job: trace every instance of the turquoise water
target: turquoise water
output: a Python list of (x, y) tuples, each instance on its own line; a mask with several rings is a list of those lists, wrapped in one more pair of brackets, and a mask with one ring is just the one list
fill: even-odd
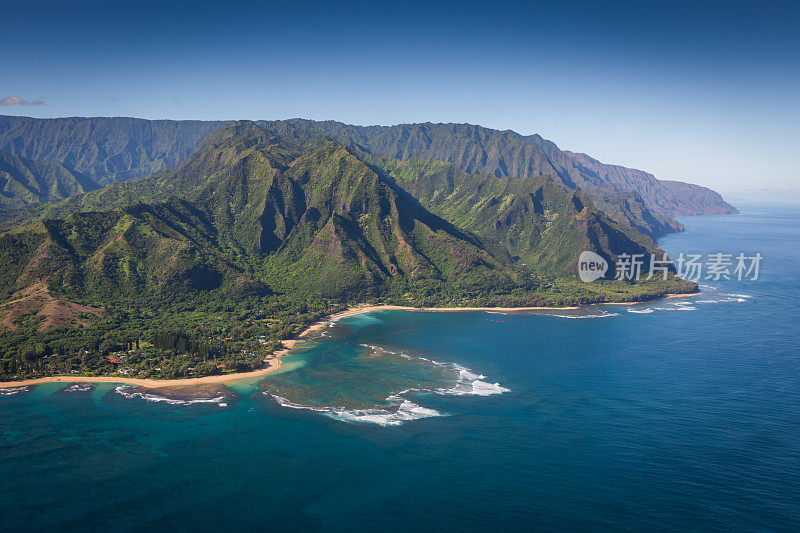
[(287, 371), (264, 380), (238, 383), (222, 403), (179, 405), (127, 398), (105, 383), (88, 391), (69, 391), (54, 383), (0, 397), (0, 530), (128, 531), (151, 530), (318, 530), (327, 531), (440, 530), (651, 531), (676, 530), (800, 530), (800, 305), (800, 208), (751, 205), (739, 216), (687, 218), (687, 232), (660, 242), (669, 252), (761, 252), (764, 258), (759, 282), (718, 281), (701, 296), (633, 306), (600, 306), (574, 313), (523, 315), (383, 312), (343, 319), (287, 361)]

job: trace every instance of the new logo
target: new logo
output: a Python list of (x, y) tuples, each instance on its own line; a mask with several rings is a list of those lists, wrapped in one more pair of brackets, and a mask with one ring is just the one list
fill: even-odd
[(591, 251), (584, 251), (579, 255), (578, 266), (578, 275), (583, 282), (590, 282), (604, 277), (608, 269), (608, 262), (601, 256)]

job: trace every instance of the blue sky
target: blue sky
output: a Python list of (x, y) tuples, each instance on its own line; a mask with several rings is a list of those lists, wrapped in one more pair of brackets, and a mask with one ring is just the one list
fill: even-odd
[(297, 117), (338, 120), (356, 124), (394, 124), (404, 122), (466, 122), (528, 134), (539, 133), (565, 149), (585, 152), (603, 161), (644, 169), (660, 178), (685, 180), (728, 191), (751, 187), (800, 188), (796, 159), (800, 138), (800, 8), (791, 3), (599, 3), (414, 2), (394, 3), (283, 2), (278, 4), (243, 2), (170, 4), (143, 2), (127, 4), (85, 3), (19, 3), (2, 7), (5, 52), (0, 71), (0, 97), (17, 96), (26, 102), (43, 101), (45, 105), (9, 105), (0, 107), (0, 113), (41, 117), (76, 116), (128, 116), (179, 119), (273, 119)]

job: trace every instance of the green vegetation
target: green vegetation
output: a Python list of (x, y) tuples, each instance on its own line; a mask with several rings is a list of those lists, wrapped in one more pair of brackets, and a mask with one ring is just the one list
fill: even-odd
[(571, 275), (576, 272), (578, 255), (584, 250), (593, 250), (606, 257), (614, 257), (621, 253), (653, 254), (658, 250), (653, 240), (629, 226), (617, 223), (595, 207), (593, 200), (579, 190), (568, 190), (550, 178), (543, 177), (524, 179), (467, 174), (451, 164), (412, 158), (406, 161), (373, 157), (374, 164), (429, 209), (460, 227), (471, 231), (488, 240), (502, 244), (510, 254), (527, 265), (535, 265), (535, 270), (560, 275)]
[(63, 199), (73, 195), (98, 189), (99, 185), (87, 177), (66, 167), (59, 162), (41, 163), (15, 155), (0, 152), (0, 211), (8, 212), (38, 204)]
[(319, 317), (360, 302), (432, 307), (540, 306), (648, 299), (671, 292), (688, 292), (697, 286), (676, 279), (631, 284), (612, 280), (584, 285), (575, 278), (576, 256), (584, 249), (597, 251), (613, 262), (618, 253), (659, 253), (652, 239), (605, 216), (582, 191), (569, 190), (550, 178), (520, 179), (466, 174), (451, 164), (414, 158), (404, 161), (376, 157), (326, 138), (282, 137), (253, 122), (237, 122), (214, 131), (188, 160), (175, 169), (69, 198), (0, 236), (0, 318), (0, 379), (57, 374), (124, 374), (139, 377), (173, 378), (249, 370), (262, 364), (263, 358)]

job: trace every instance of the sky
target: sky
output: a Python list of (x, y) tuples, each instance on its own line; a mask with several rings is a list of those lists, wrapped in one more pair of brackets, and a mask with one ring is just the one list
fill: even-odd
[(87, 116), (130, 116), (154, 119), (282, 119), (298, 117), (363, 125), (421, 122), (466, 122), (526, 134), (537, 133), (566, 149), (586, 153), (604, 162), (644, 169), (661, 178), (688, 181), (725, 191), (753, 188), (800, 189), (797, 156), (800, 140), (800, 2), (614, 2), (356, 2), (214, 2), (170, 3), (145, 0), (133, 3), (83, 2), (19, 2), (2, 6), (4, 52), (0, 60), (0, 114), (40, 117)]

